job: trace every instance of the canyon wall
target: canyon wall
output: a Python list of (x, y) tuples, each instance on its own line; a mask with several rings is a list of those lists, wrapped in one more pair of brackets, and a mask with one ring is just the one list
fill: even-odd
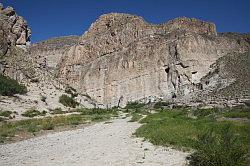
[(70, 48), (65, 54), (58, 65), (59, 70), (58, 77), (60, 80), (77, 88), (83, 93), (88, 95), (100, 105), (105, 107), (120, 106), (125, 106), (128, 101), (140, 101), (147, 102), (159, 99), (163, 100), (187, 96), (197, 89), (202, 89), (201, 78), (210, 72), (211, 66), (218, 59), (226, 55), (231, 52), (243, 53), (249, 50), (249, 42), (244, 38), (237, 39), (223, 35), (218, 35), (214, 24), (195, 19), (185, 18), (178, 18), (163, 24), (155, 25), (148, 23), (140, 17), (127, 14), (112, 13), (103, 15), (98, 19), (80, 39), (78, 43)]

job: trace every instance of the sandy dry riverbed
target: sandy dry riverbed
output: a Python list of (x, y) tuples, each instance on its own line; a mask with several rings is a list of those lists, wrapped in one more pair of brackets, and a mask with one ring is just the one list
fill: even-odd
[(71, 165), (94, 166), (103, 166), (107, 165), (122, 166), (139, 165), (158, 166), (156, 165), (180, 166), (185, 164), (185, 158), (187, 153), (182, 152), (171, 149), (153, 146), (152, 144), (139, 138), (133, 138), (132, 133), (141, 125), (136, 122), (127, 122), (129, 119), (120, 119), (111, 120), (112, 123), (98, 123), (84, 128), (68, 131), (64, 131), (56, 133), (52, 133), (42, 136), (10, 144), (0, 145), (0, 153), (1, 157), (0, 164), (2, 166), (18, 166), (25, 165), (31, 166), (40, 165), (38, 166), (63, 165), (67, 166)]

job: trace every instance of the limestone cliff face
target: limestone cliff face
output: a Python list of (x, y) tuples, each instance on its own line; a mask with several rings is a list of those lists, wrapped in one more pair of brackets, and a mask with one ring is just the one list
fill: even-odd
[(31, 34), (31, 30), (28, 27), (27, 23), (22, 17), (17, 15), (15, 11), (12, 7), (3, 8), (2, 4), (0, 4), (0, 36), (2, 40), (1, 39), (0, 48), (0, 57), (6, 54), (6, 53), (11, 45), (13, 46), (17, 46), (24, 47), (29, 44), (30, 39), (29, 38)]
[[(30, 43), (30, 39), (31, 31), (27, 24), (27, 23), (22, 17), (17, 15), (15, 11), (12, 7), (8, 7), (4, 8), (1, 3), (0, 6), (0, 74), (4, 74), (18, 80), (22, 79), (23, 75), (21, 74), (20, 70), (23, 70), (25, 65), (28, 68), (32, 66), (28, 59), (24, 57), (25, 52), (27, 49), (27, 47)], [(27, 75), (31, 75), (26, 71), (22, 73), (27, 73)], [(31, 68), (30, 73), (32, 73)], [(18, 55), (20, 56), (15, 56)]]
[(35, 62), (34, 63), (38, 65), (41, 68), (53, 74), (55, 74), (57, 65), (65, 51), (66, 51), (72, 46), (78, 43), (79, 39), (79, 36), (63, 36), (65, 37), (60, 37), (49, 39), (45, 41), (42, 41), (38, 43), (32, 44), (30, 48), (30, 55)]
[(226, 55), (231, 52), (243, 53), (249, 50), (249, 40), (244, 37), (237, 39), (224, 35), (218, 35), (214, 24), (195, 19), (185, 18), (178, 18), (163, 24), (157, 25), (150, 24), (144, 21), (141, 17), (125, 14), (112, 13), (101, 16), (80, 39), (77, 45), (72, 46), (62, 59), (58, 66), (59, 70), (58, 76), (60, 80), (77, 88), (83, 93), (87, 94), (93, 99), (103, 106), (123, 106), (129, 101), (133, 101), (140, 100), (145, 102), (154, 100), (159, 98), (164, 99), (179, 98), (188, 95), (197, 89), (202, 89), (201, 78), (210, 72), (210, 66), (218, 59)]

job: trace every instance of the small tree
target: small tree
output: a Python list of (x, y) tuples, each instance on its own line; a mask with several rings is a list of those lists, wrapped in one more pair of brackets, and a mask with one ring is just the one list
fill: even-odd
[(27, 89), (25, 85), (20, 84), (15, 80), (10, 78), (3, 75), (0, 75), (0, 95), (7, 96), (13, 96), (15, 94), (23, 94), (27, 93)]
[(65, 106), (74, 108), (79, 105), (79, 103), (73, 99), (73, 98), (63, 94), (63, 95), (59, 97), (59, 102)]

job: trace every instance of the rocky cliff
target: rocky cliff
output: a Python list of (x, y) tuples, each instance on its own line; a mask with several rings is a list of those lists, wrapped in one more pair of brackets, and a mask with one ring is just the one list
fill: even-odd
[(47, 71), (53, 73), (51, 74), (55, 74), (57, 65), (65, 51), (66, 51), (72, 46), (77, 44), (79, 40), (79, 36), (67, 36), (63, 37), (60, 37), (54, 38), (44, 41), (42, 41), (38, 43), (32, 44), (30, 48), (30, 55), (35, 61), (34, 63), (38, 64), (40, 67)]
[(30, 28), (28, 28), (27, 22), (20, 16), (18, 16), (13, 8), (11, 7), (4, 8), (2, 4), (0, 4), (0, 36), (2, 40), (1, 41), (0, 46), (1, 44), (0, 51), (0, 57), (5, 55), (7, 53), (8, 49), (11, 45), (17, 46), (24, 47), (29, 44), (30, 39), (29, 38), (31, 34), (31, 32)]
[[(59, 103), (59, 98), (62, 94), (66, 94), (65, 89), (66, 87), (64, 83), (58, 81), (54, 76), (55, 67), (64, 52), (73, 45), (78, 43), (79, 37), (75, 36), (63, 37), (51, 39), (43, 42), (31, 45), (29, 44), (30, 30), (26, 22), (22, 17), (17, 15), (14, 9), (11, 7), (4, 8), (0, 4), (0, 75), (4, 75), (16, 80), (26, 86), (28, 91), (25, 95), (5, 96), (0, 96), (0, 111), (17, 111), (16, 119), (22, 119), (21, 113), (22, 113), (28, 110), (50, 111), (56, 108), (61, 108), (62, 110), (66, 110), (70, 109)], [(75, 98), (80, 104), (82, 106), (93, 107), (92, 101), (86, 97), (80, 94), (78, 94)]]
[[(0, 4), (0, 74), (5, 74), (11, 77), (16, 79), (21, 80), (23, 76), (21, 76), (20, 71), (25, 67), (23, 66), (27, 66), (31, 67), (32, 66), (32, 62), (28, 60), (30, 58), (25, 58), (25, 55), (27, 51), (27, 48), (30, 44), (30, 39), (31, 31), (27, 24), (27, 23), (22, 17), (18, 15), (12, 7), (8, 7), (4, 8), (2, 4)], [(27, 72), (28, 70), (25, 72), (29, 78), (28, 74), (29, 75), (33, 75), (32, 74), (31, 68), (31, 72)]]
[(75, 87), (83, 93), (87, 94), (101, 105), (106, 107), (117, 106), (123, 106), (130, 101), (141, 101), (145, 102), (154, 101), (160, 99), (166, 100), (188, 98), (195, 92), (203, 89), (202, 78), (212, 71), (211, 65), (215, 63), (219, 58), (226, 56), (230, 53), (243, 53), (249, 51), (250, 46), (249, 41), (249, 35), (217, 34), (215, 24), (195, 19), (185, 18), (178, 18), (163, 24), (157, 25), (148, 23), (140, 17), (127, 14), (112, 13), (103, 15), (98, 19), (80, 39), (78, 43), (70, 48), (70, 50), (66, 52), (58, 66), (59, 70), (58, 78), (62, 81)]
[[(0, 73), (22, 82), (28, 86), (28, 96), (22, 98), (19, 106), (16, 101), (11, 103), (20, 108), (26, 103), (24, 110), (31, 106), (48, 109), (63, 106), (58, 103), (58, 97), (63, 94), (66, 85), (76, 88), (80, 95), (78, 101), (84, 106), (93, 106), (97, 104), (100, 107), (125, 106), (129, 101), (151, 102), (165, 100), (176, 103), (187, 104), (201, 102), (206, 104), (213, 103), (217, 100), (221, 103), (231, 100), (249, 100), (249, 81), (248, 68), (243, 68), (249, 63), (250, 34), (218, 33), (214, 24), (191, 18), (177, 18), (162, 24), (150, 24), (140, 17), (128, 14), (114, 13), (102, 15), (81, 37), (73, 36), (55, 38), (29, 45), (31, 31), (23, 18), (17, 15), (14, 9), (10, 7), (4, 8), (0, 5)], [(44, 104), (38, 100), (45, 95), (49, 102)]]

